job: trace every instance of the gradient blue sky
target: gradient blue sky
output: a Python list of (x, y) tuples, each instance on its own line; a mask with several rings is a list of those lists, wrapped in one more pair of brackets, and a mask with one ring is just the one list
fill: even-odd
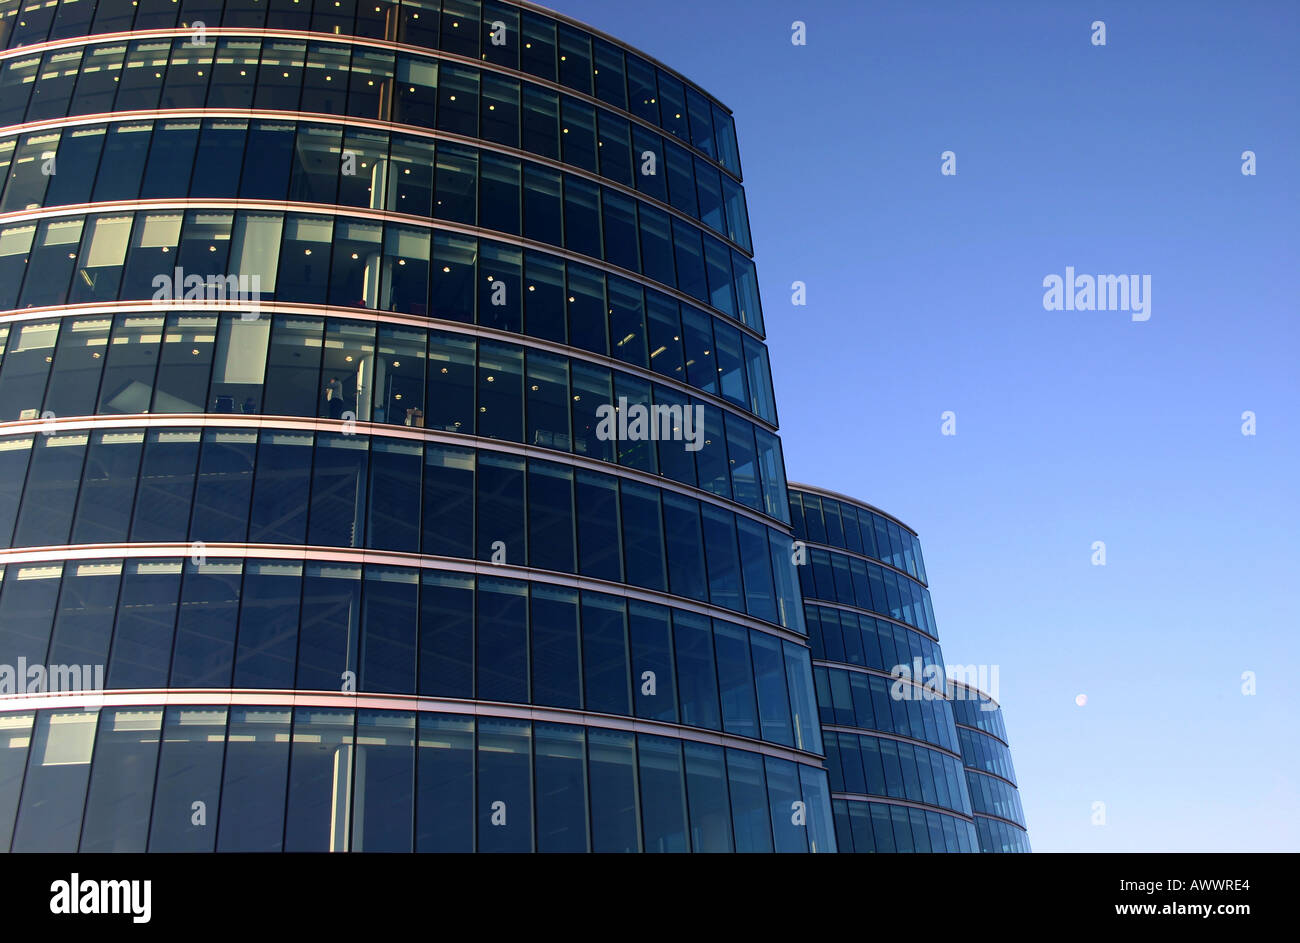
[[(1000, 694), (1035, 851), (1300, 850), (1300, 696), (1299, 453), (1300, 5), (1293, 2), (863, 2), (859, 0), (550, 0), (550, 6), (628, 41), (706, 87), (735, 111), (789, 477), (864, 498), (920, 532), (946, 660), (1000, 665)], [(1042, 279), (1070, 264), (1080, 273), (1152, 275), (1151, 320), (1136, 324), (1123, 312), (1044, 311)], [(808, 307), (790, 305), (792, 281), (808, 283)], [(940, 152), (956, 151), (958, 176), (940, 175)], [(790, 44), (791, 21), (807, 22), (808, 46)], [(1241, 152), (1257, 152), (1258, 176), (1241, 175)], [(1107, 566), (1091, 566), (1092, 541), (1106, 541)], [(1091, 22), (1106, 22), (1107, 46), (1091, 46)], [(1242, 411), (1258, 414), (1258, 435), (1241, 435)], [(957, 436), (939, 434), (944, 410), (957, 413)], [(1257, 695), (1241, 694), (1242, 672), (1257, 672)], [(1106, 802), (1106, 826), (1091, 825), (1093, 801)]]

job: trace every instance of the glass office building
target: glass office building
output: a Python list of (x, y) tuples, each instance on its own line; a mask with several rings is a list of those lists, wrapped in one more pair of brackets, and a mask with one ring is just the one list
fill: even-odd
[(1031, 850), (1000, 705), (990, 696), (977, 688), (951, 679), (948, 686), (952, 698), (958, 737), (981, 853), (1027, 853)]
[(22, 851), (834, 851), (835, 839), (788, 516), (786, 488), (732, 116), (711, 95), (620, 42), (527, 3), (486, 0), (0, 0), (0, 630), (0, 848)]
[[(990, 830), (1008, 824), (989, 816), (1012, 802), (1022, 838), (1024, 829), (999, 710), (992, 713), (950, 691), (931, 602), (925, 566), (917, 535), (902, 522), (867, 504), (830, 491), (794, 483), (789, 490), (793, 534), (804, 546), (806, 560), (799, 571), (839, 850), (843, 852), (963, 852), (1000, 850)], [(973, 766), (967, 740), (991, 732), (1003, 738), (980, 754), (993, 767)]]
[[(0, 0), (0, 851), (836, 851), (842, 806), (895, 816), (951, 850), (975, 850), (968, 799), (944, 779), (943, 800), (849, 802), (842, 781), (840, 726), (826, 726), (812, 667), (823, 623), (811, 634), (797, 557), (732, 115), (708, 93), (620, 41), (527, 2), (500, 0)], [(871, 566), (908, 594), (908, 617), (883, 613), (879, 624), (933, 640), (917, 608), (926, 590), (910, 562)], [(919, 737), (906, 746), (935, 790), (957, 743)]]

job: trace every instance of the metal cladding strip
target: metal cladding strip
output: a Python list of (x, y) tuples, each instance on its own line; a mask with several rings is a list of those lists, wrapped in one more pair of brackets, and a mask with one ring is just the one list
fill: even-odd
[(822, 730), (846, 733), (851, 735), (864, 736), (905, 743), (931, 750), (959, 761), (962, 759), (960, 753), (948, 749), (932, 742), (874, 729), (835, 724), (821, 724)]
[(973, 816), (968, 816), (958, 811), (938, 806), (933, 806), (909, 800), (861, 794), (843, 793), (831, 793), (832, 799), (854, 802), (868, 802), (912, 808), (944, 814), (968, 823), (973, 823)]

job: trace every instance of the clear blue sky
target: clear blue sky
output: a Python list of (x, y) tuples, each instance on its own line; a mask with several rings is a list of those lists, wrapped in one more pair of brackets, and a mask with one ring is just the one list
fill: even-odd
[[(862, 2), (858, 0), (551, 0), (551, 6), (631, 42), (709, 89), (735, 111), (789, 475), (854, 495), (896, 514), (921, 534), (946, 660), (1000, 665), (1000, 693), (1035, 851), (1300, 850), (1300, 645), (1300, 446), (1300, 293), (1300, 4), (1293, 2)], [(1044, 311), (1042, 279), (1071, 265), (1080, 273), (1152, 275), (1151, 320), (1135, 324), (1125, 312)], [(792, 308), (789, 285), (807, 282), (809, 306)], [(807, 22), (807, 47), (790, 44), (791, 21)], [(957, 176), (940, 175), (940, 152), (956, 151)], [(1240, 154), (1256, 151), (1258, 176), (1242, 176)], [(1090, 23), (1106, 21), (1107, 46), (1092, 46)], [(957, 413), (957, 436), (939, 434), (944, 410)], [(1107, 566), (1090, 565), (1094, 540), (1106, 541)], [(1240, 694), (1242, 672), (1257, 672), (1257, 695)], [(1240, 434), (1244, 410), (1257, 413), (1258, 435)], [(1106, 802), (1106, 825), (1091, 825), (1092, 801)]]

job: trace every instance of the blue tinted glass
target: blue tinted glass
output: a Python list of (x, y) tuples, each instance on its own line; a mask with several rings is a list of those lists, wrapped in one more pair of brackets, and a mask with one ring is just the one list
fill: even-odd
[(471, 852), (475, 849), (474, 808), (475, 769), (474, 722), (473, 717), (421, 712), (418, 717), (419, 731), (416, 766), (417, 788), (416, 815), (416, 852)]
[(631, 713), (629, 683), (630, 674), (625, 605), (620, 598), (597, 593), (583, 592), (582, 597), (582, 639), (586, 710), (627, 715)]
[(418, 571), (412, 568), (366, 566), (358, 690), (391, 693), (410, 693), (415, 690), (419, 579)]
[(763, 760), (762, 756), (727, 748), (726, 753), (728, 783), (731, 800), (732, 818), (736, 852), (772, 852), (773, 838)]
[(634, 689), (635, 713), (639, 717), (675, 722), (678, 716), (673, 661), (672, 636), (669, 609), (654, 604), (632, 601), (629, 605), (629, 629), (632, 658), (631, 664)]
[(231, 710), (218, 824), (217, 851), (277, 852), (283, 849), (285, 801), (289, 760), (291, 710), (287, 708), (235, 707)]
[(640, 833), (637, 812), (637, 775), (633, 734), (591, 727), (588, 731), (588, 745), (592, 850), (598, 853), (617, 852), (637, 852), (641, 850)]
[(683, 746), (685, 756), (689, 803), (692, 850), (696, 852), (729, 852), (733, 850), (731, 811), (728, 794), (728, 781), (723, 749), (716, 746), (686, 741)]
[(527, 584), (516, 580), (481, 578), (479, 582), (477, 598), (477, 697), (483, 700), (528, 702), (527, 604)]
[(685, 786), (683, 777), (682, 746), (679, 740), (641, 734), (637, 739), (639, 764), (642, 823), (644, 834), (644, 850), (648, 852), (683, 852), (691, 850), (688, 842)]
[(677, 675), (682, 723), (713, 729), (720, 729), (721, 722), (711, 626), (707, 618), (675, 609), (673, 614)]
[(769, 756), (765, 760), (769, 801), (776, 852), (804, 852), (808, 851), (808, 840), (806, 823), (807, 809), (803, 799), (797, 764)]
[(730, 733), (755, 738), (759, 737), (759, 724), (756, 705), (754, 672), (751, 663), (748, 629), (715, 619), (713, 625), (719, 688), (724, 729)]
[(536, 811), (537, 851), (542, 852), (572, 853), (589, 851), (588, 838), (584, 741), (585, 733), (583, 727), (539, 722), (534, 724), (534, 765), (536, 785)]
[[(574, 709), (582, 707), (580, 647), (577, 592), (571, 589), (534, 584), (531, 589), (530, 611), (532, 672), (532, 703)], [(542, 743), (539, 735), (539, 752)]]
[[(226, 709), (214, 707), (173, 707), (166, 710), (153, 803), (149, 850), (156, 852), (211, 852), (215, 843), (216, 831), (205, 819), (200, 825), (194, 822), (194, 802), (202, 802), (210, 814), (218, 810), (222, 776), (223, 750), (213, 748), (226, 740)], [(0, 840), (5, 836), (1, 825)]]
[(493, 718), (483, 718), (478, 721), (477, 763), (478, 777), (477, 808), (478, 830), (478, 851), (483, 852), (529, 852), (533, 850), (531, 788), (531, 722)]
[(353, 783), (352, 850), (360, 852), (410, 852), (412, 847), (415, 777), (415, 714), (411, 712), (363, 710), (358, 712), (357, 722), (358, 760)]

